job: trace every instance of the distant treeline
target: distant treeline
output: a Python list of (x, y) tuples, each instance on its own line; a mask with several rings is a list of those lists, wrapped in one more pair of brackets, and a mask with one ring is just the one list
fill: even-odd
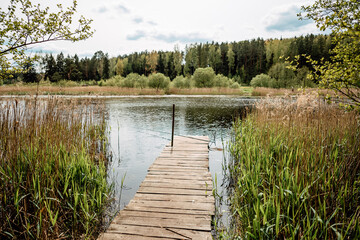
[[(314, 60), (329, 59), (329, 49), (331, 49), (331, 36), (327, 35), (316, 35), (311, 34), (304, 36), (285, 39), (272, 39), (264, 40), (260, 38), (251, 40), (227, 43), (197, 43), (186, 46), (185, 51), (180, 51), (177, 47), (172, 51), (151, 51), (137, 52), (127, 55), (109, 58), (108, 54), (101, 51), (96, 52), (91, 58), (86, 57), (81, 59), (76, 55), (72, 56), (65, 56), (61, 53), (57, 55), (48, 54), (42, 57), (40, 66), (42, 70), (42, 74), (36, 73), (35, 69), (31, 63), (25, 66), (26, 73), (19, 77), (25, 82), (33, 82), (39, 80), (39, 78), (53, 82), (64, 80), (80, 81), (108, 79), (116, 75), (124, 77), (131, 73), (135, 73), (147, 76), (152, 73), (162, 73), (172, 80), (178, 75), (188, 76), (192, 75), (197, 68), (201, 68), (212, 67), (216, 74), (221, 74), (232, 79), (241, 84), (250, 84), (250, 81), (256, 76), (263, 73), (268, 74), (270, 69), (279, 63), (283, 63), (286, 58), (293, 59), (295, 55), (304, 54), (311, 55)], [(311, 66), (307, 64), (305, 59), (300, 59), (299, 68), (307, 67), (311, 71)]]

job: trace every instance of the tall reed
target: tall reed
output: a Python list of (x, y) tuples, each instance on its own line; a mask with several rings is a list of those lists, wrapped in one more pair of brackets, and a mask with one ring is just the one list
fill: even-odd
[(233, 137), (228, 146), (232, 157), (228, 164), (230, 199), (235, 235), (248, 239), (360, 239), (360, 118), (357, 112), (346, 112), (336, 106), (326, 104), (312, 95), (300, 95), (296, 100), (280, 98), (268, 98), (258, 103), (257, 108), (251, 115), (244, 120), (234, 123)]
[[(96, 109), (93, 104), (56, 98), (51, 99), (5, 100), (0, 103), (0, 239), (58, 239), (62, 238), (85, 239), (92, 238), (100, 228), (104, 211), (110, 200), (111, 189), (106, 180), (106, 142), (104, 113)], [(96, 113), (101, 121), (96, 121), (94, 117)]]

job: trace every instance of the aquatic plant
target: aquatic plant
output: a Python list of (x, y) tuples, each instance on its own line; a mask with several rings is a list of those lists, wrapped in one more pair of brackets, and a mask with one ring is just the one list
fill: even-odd
[[(33, 99), (21, 100), (13, 99), (1, 101), (0, 107), (0, 239), (34, 239), (83, 238), (87, 239), (95, 236), (101, 227), (104, 212), (110, 201), (111, 189), (106, 180), (106, 142), (104, 113), (100, 107), (85, 101), (52, 98), (48, 99)], [(100, 121), (95, 120), (95, 113)]]
[(235, 235), (245, 239), (358, 239), (360, 234), (360, 118), (357, 112), (347, 112), (333, 104), (327, 104), (313, 94), (298, 96), (296, 100), (289, 98), (267, 98), (257, 104), (257, 109), (245, 119), (234, 122), (232, 139), (228, 146), (231, 156), (227, 166), (229, 189), (229, 195)]

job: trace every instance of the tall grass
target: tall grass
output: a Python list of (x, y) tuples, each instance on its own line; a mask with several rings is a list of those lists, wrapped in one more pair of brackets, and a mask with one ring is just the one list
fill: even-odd
[[(105, 124), (102, 112), (96, 111), (92, 104), (53, 98), (45, 100), (9, 100), (0, 102), (0, 239), (61, 239), (65, 238), (82, 239), (92, 238), (100, 228), (104, 211), (109, 201), (111, 189), (106, 180)], [(94, 121), (93, 114), (99, 114), (100, 121)]]
[(296, 100), (286, 99), (265, 99), (258, 104), (256, 110), (246, 120), (238, 121), (234, 124), (234, 135), (228, 147), (232, 157), (228, 164), (230, 188), (230, 199), (235, 235), (247, 239), (360, 239), (360, 119), (358, 113), (352, 112), (346, 112), (333, 105), (327, 105), (311, 95), (301, 95)]

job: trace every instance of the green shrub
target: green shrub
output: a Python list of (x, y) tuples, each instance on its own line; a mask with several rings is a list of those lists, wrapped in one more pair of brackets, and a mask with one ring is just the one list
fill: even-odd
[(115, 75), (117, 76), (114, 76), (107, 80), (103, 83), (103, 86), (116, 86), (120, 87), (123, 80), (123, 78), (119, 75)]
[(148, 87), (148, 78), (146, 76), (142, 75), (141, 76), (137, 78), (135, 83), (135, 87), (138, 88), (142, 89)]
[(172, 87), (184, 89), (187, 88), (185, 89), (190, 89), (192, 85), (191, 82), (191, 78), (186, 77), (182, 76), (177, 76), (172, 82)]
[(195, 71), (193, 75), (193, 79), (195, 83), (195, 87), (201, 88), (205, 88), (205, 87), (209, 88), (213, 86), (215, 77), (216, 76), (214, 70), (210, 67), (206, 67), (208, 68), (197, 68)]
[(227, 77), (221, 74), (217, 74), (219, 75), (216, 75), (213, 81), (213, 86), (216, 87), (229, 87), (230, 83), (230, 79)]
[(170, 83), (170, 79), (163, 74), (161, 73), (157, 73), (149, 75), (149, 83), (148, 83), (150, 88), (154, 88), (158, 90), (160, 89), (164, 89), (168, 88)]
[(297, 70), (296, 79), (297, 84), (298, 86), (307, 87), (316, 87), (316, 84), (308, 78), (308, 74), (310, 73), (309, 69), (305, 66)]
[(64, 87), (74, 87), (79, 85), (79, 83), (77, 82), (72, 81), (68, 80), (61, 80), (57, 82), (57, 85)]
[(276, 64), (272, 66), (269, 70), (268, 75), (274, 79), (275, 79), (274, 83), (272, 85), (274, 86), (270, 86), (268, 87), (279, 88), (289, 88), (298, 86), (299, 84), (297, 83), (295, 74), (293, 70), (287, 68), (288, 64), (284, 63), (276, 63)]
[(0, 79), (0, 86), (4, 86), (2, 85), (4, 84), (2, 79)]
[(133, 88), (135, 87), (135, 83), (137, 82), (140, 77), (140, 75), (136, 73), (129, 73), (131, 74), (127, 75), (125, 79), (123, 80), (121, 85), (122, 87)]
[(268, 75), (263, 73), (256, 76), (250, 81), (250, 85), (253, 87), (274, 87), (271, 85), (275, 84), (273, 82), (274, 80)]
[(235, 89), (237, 89), (241, 87), (239, 83), (237, 82), (233, 82), (230, 86), (230, 88)]

